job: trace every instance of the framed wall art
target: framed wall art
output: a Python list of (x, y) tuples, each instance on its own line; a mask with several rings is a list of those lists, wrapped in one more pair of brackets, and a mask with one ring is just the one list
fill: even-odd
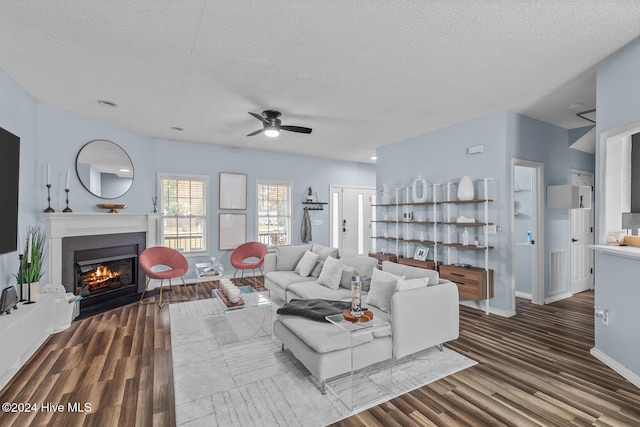
[(232, 250), (241, 244), (246, 242), (246, 214), (221, 214), (219, 216), (219, 228), (218, 232), (219, 240), (219, 250)]
[(246, 210), (247, 206), (247, 174), (219, 172), (219, 208), (222, 210)]

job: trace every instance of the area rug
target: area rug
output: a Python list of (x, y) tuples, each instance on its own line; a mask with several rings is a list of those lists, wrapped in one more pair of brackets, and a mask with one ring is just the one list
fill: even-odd
[[(271, 336), (271, 320), (274, 315), (271, 309), (245, 309), (224, 315), (216, 300), (207, 299), (170, 305), (171, 338), (177, 426), (324, 426), (353, 414), (334, 394), (321, 395), (314, 377), (287, 351), (282, 351), (280, 342)], [(371, 402), (372, 406), (474, 365), (475, 361), (446, 348), (442, 352), (433, 348), (395, 362), (393, 369), (392, 395), (381, 401)]]

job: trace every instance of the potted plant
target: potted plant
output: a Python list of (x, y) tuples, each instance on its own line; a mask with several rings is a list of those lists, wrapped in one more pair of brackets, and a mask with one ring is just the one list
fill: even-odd
[[(39, 281), (44, 273), (46, 234), (39, 226), (30, 226), (27, 230), (27, 236), (23, 243), (24, 252), (25, 251), (22, 262), (22, 270), (18, 272), (15, 276), (19, 283), (22, 277), (22, 284), (31, 283), (32, 299), (39, 288)], [(28, 289), (23, 285), (23, 298), (27, 298)], [(29, 255), (28, 250), (31, 252), (31, 269), (28, 268)], [(28, 248), (29, 236), (31, 236), (31, 247)]]
[(307, 202), (313, 202), (313, 194), (312, 187), (309, 186), (308, 189), (306, 198)]

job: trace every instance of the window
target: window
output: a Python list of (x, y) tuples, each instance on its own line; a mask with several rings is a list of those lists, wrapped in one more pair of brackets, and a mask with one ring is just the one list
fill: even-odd
[(162, 216), (162, 239), (164, 246), (179, 250), (187, 254), (207, 251), (207, 208), (207, 196), (208, 178), (203, 176), (185, 175), (160, 175), (159, 180), (161, 198), (160, 205)]
[(291, 244), (291, 183), (281, 182), (257, 181), (257, 201), (258, 241), (271, 246)]

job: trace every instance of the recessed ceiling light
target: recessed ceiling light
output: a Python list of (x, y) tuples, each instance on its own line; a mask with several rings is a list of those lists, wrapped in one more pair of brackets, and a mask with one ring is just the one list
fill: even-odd
[(370, 156), (370, 159), (373, 160), (377, 160), (377, 156)]
[(125, 168), (120, 168), (119, 171), (122, 172), (127, 173), (125, 172), (129, 172), (132, 170)]
[(582, 103), (573, 103), (568, 106), (569, 109), (577, 109), (583, 107), (584, 104)]
[(183, 131), (184, 129), (184, 128), (173, 126), (169, 128), (172, 130), (179, 131)]
[(99, 100), (98, 103), (99, 104), (103, 106), (112, 107), (117, 107), (117, 104), (114, 103), (110, 101), (104, 100)]

